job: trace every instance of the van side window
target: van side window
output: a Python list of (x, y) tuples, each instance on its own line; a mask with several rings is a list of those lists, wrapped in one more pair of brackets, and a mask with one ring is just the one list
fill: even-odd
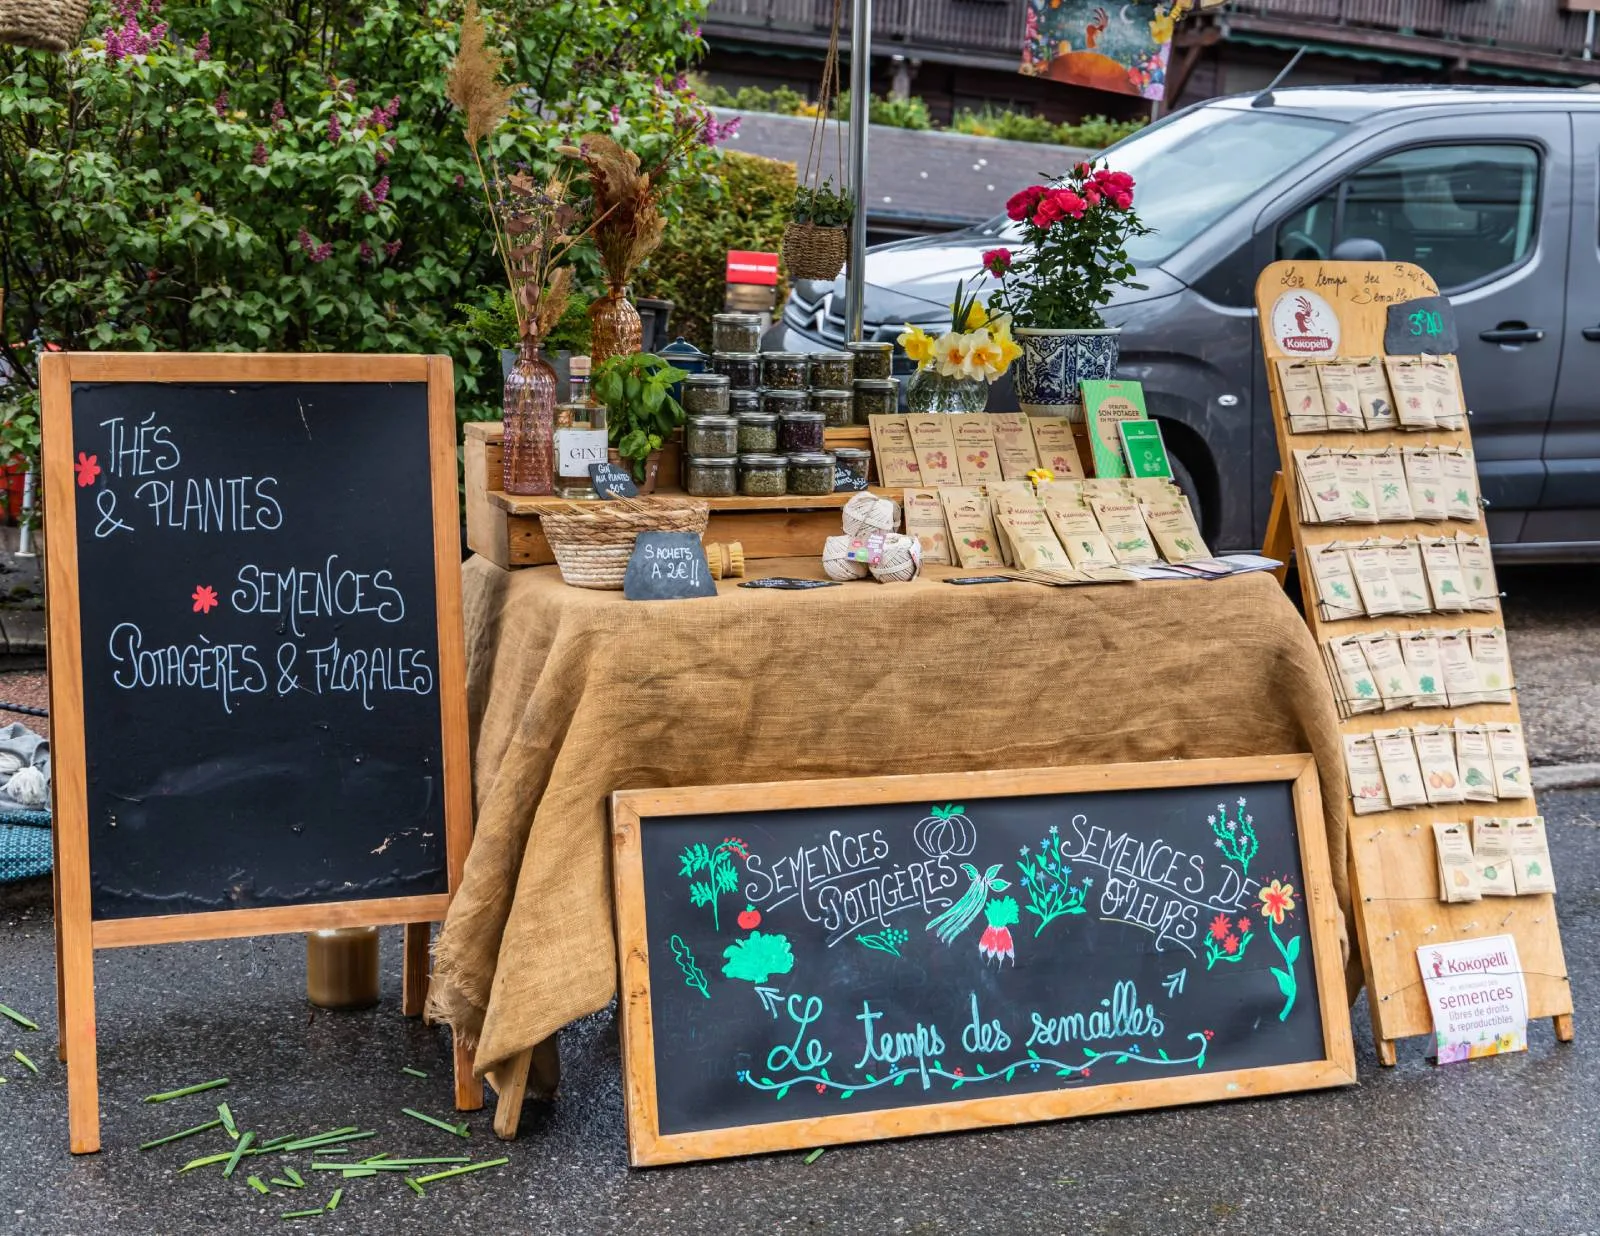
[(1513, 268), (1529, 257), (1537, 238), (1540, 155), (1534, 147), (1498, 142), (1494, 144), (1443, 144), (1410, 148), (1375, 161), (1281, 223), (1277, 235), (1278, 257), (1304, 260), (1328, 255), (1335, 243), (1352, 237), (1380, 242), (1389, 260), (1413, 262), (1431, 274), (1444, 293), (1475, 285)]

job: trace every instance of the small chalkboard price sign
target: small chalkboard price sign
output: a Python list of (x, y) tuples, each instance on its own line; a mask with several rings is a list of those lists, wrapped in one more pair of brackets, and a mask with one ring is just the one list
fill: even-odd
[(1445, 296), (1431, 295), (1388, 305), (1385, 322), (1384, 351), (1391, 355), (1447, 355), (1459, 352), (1459, 337), (1451, 303)]
[(636, 483), (627, 468), (607, 462), (599, 462), (589, 465), (590, 479), (598, 497), (603, 500), (637, 497), (639, 492)]
[(617, 793), (613, 798), (614, 877), (622, 974), (624, 1067), (631, 1162), (639, 1166), (1345, 1085), (1356, 1080), (1323, 818), (1311, 756), (1272, 757)]
[[(428, 924), (443, 918), (471, 838), (451, 366), (447, 358), (412, 356), (47, 354), (41, 364), (55, 798), (58, 959), (72, 1151), (99, 1149), (93, 982), (93, 949), (373, 924), (405, 924), (405, 1012), (419, 1014), (427, 975)], [(457, 1106), (482, 1105), (467, 1053), (457, 1048)]]
[(665, 600), (715, 596), (717, 592), (700, 536), (692, 532), (643, 532), (638, 534), (624, 577), (624, 596), (630, 600)]

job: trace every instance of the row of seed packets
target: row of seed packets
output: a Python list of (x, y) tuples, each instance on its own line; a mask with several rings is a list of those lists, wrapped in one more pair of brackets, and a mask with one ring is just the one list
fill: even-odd
[(1445, 707), (1456, 708), (1489, 703), (1512, 703), (1512, 679), (1504, 629), (1384, 631), (1327, 640), (1323, 649), (1341, 716), (1416, 708)]
[(1403, 430), (1462, 429), (1465, 423), (1456, 357), (1452, 356), (1398, 356), (1309, 360), (1278, 360), (1276, 366), (1291, 433), (1364, 432), (1399, 429)]
[(1382, 617), (1405, 614), (1497, 611), (1499, 595), (1488, 539), (1463, 533), (1450, 537), (1401, 539), (1380, 537), (1361, 542), (1333, 542), (1308, 550), (1308, 561), (1321, 619), (1326, 622), (1359, 617)]
[(1364, 815), (1405, 807), (1528, 798), (1528, 762), (1521, 725), (1457, 723), (1453, 726), (1422, 726), (1344, 735), (1345, 759), (1355, 814)]
[(1433, 825), (1438, 861), (1440, 900), (1447, 903), (1474, 902), (1485, 896), (1514, 896), (1556, 893), (1543, 816), (1517, 818), (1475, 817), (1469, 830), (1465, 822), (1437, 822)]
[(1301, 521), (1307, 524), (1374, 523), (1393, 521), (1477, 521), (1480, 504), (1474, 451), (1466, 448), (1440, 447), (1341, 451), (1324, 446), (1311, 450), (1294, 450)]

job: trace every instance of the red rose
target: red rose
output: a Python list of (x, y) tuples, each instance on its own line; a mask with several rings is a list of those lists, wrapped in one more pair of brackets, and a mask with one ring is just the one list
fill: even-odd
[(1112, 200), (1117, 208), (1125, 211), (1131, 208), (1133, 201), (1133, 196), (1131, 192), (1121, 192), (1113, 195)]
[(1034, 225), (1042, 229), (1048, 228), (1059, 219), (1063, 217), (1064, 213), (1053, 197), (1047, 196), (1039, 202), (1031, 220)]
[(981, 265), (991, 274), (998, 277), (1006, 274), (1012, 263), (1012, 254), (1007, 248), (998, 248), (983, 252)]
[(1082, 196), (1089, 207), (1099, 206), (1102, 196), (1101, 191), (1096, 183), (1090, 182), (1084, 184), (1082, 188)]
[(1054, 202), (1061, 215), (1081, 219), (1087, 207), (1085, 199), (1077, 193), (1068, 189), (1051, 190), (1050, 200)]
[(1128, 173), (1120, 171), (1101, 170), (1097, 172), (1094, 178), (1104, 191), (1109, 194), (1120, 193), (1131, 193), (1135, 183), (1133, 177)]
[(1019, 221), (1033, 214), (1037, 205), (1047, 192), (1044, 186), (1036, 185), (1020, 191), (1008, 200), (1006, 209), (1009, 218)]

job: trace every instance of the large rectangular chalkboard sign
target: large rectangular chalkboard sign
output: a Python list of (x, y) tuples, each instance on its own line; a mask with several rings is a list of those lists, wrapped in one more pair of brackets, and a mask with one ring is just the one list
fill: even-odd
[(448, 359), (411, 356), (72, 355), (46, 357), (42, 377), (53, 738), (61, 926), (84, 962), (92, 948), (353, 925), (440, 920), (464, 859), (470, 830), (451, 373)]
[(618, 793), (612, 802), (630, 1161), (644, 1165), (1325, 1087), (1356, 1080), (1323, 820), (1311, 756), (1274, 757)]

